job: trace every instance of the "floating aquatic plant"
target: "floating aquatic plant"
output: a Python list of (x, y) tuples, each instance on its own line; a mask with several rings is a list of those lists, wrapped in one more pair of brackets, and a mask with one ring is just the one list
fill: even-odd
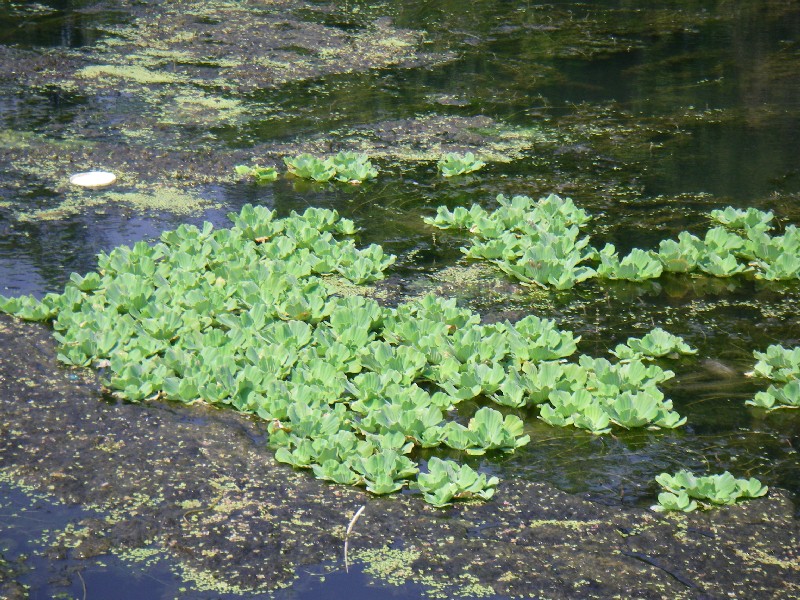
[(678, 237), (678, 240), (662, 240), (659, 245), (659, 249), (657, 253), (657, 258), (661, 261), (664, 271), (679, 273), (689, 273), (697, 270), (703, 251), (703, 247), (702, 240), (687, 232), (681, 232)]
[(781, 408), (800, 408), (800, 347), (788, 349), (780, 345), (770, 345), (765, 352), (754, 351), (754, 357), (758, 359), (753, 372), (749, 374), (765, 378), (780, 384), (781, 385), (770, 385), (766, 391), (758, 392), (753, 399), (746, 401), (746, 404), (770, 410)]
[(696, 476), (684, 469), (673, 475), (664, 472), (657, 476), (656, 480), (666, 491), (659, 494), (658, 499), (659, 503), (651, 508), (659, 512), (674, 511), (690, 512), (699, 507), (706, 508), (722, 505), (731, 505), (742, 499), (761, 497), (767, 493), (768, 488), (755, 478), (745, 479), (736, 479), (729, 471), (719, 475), (701, 476)]
[(479, 474), (467, 465), (461, 465), (449, 460), (442, 460), (433, 456), (427, 463), (428, 471), (419, 475), (414, 486), (422, 492), (426, 501), (434, 506), (441, 507), (449, 505), (454, 499), (478, 498), (486, 500), (491, 498), (499, 481), (497, 477), (487, 478), (485, 474)]
[(637, 358), (644, 359), (658, 358), (670, 355), (689, 355), (694, 354), (698, 351), (690, 347), (683, 339), (660, 328), (655, 328), (641, 338), (628, 338), (627, 343), (618, 345), (611, 353), (621, 360), (629, 360)]
[(284, 161), (289, 172), (297, 177), (305, 179), (310, 179), (317, 182), (326, 182), (332, 179), (336, 174), (336, 168), (332, 158), (325, 159), (321, 159), (307, 153), (303, 153), (295, 157), (284, 157)]
[(657, 278), (661, 276), (663, 267), (659, 260), (651, 253), (635, 248), (624, 258), (620, 259), (613, 244), (608, 244), (600, 250), (599, 255), (601, 262), (596, 271), (597, 276), (610, 279), (616, 279), (632, 281), (643, 281), (647, 279)]
[(365, 181), (377, 177), (378, 171), (372, 164), (367, 155), (362, 153), (348, 152), (342, 151), (333, 157), (333, 163), (336, 170), (335, 178), (339, 181), (357, 184)]
[(238, 165), (234, 167), (236, 174), (245, 177), (251, 177), (260, 183), (274, 181), (278, 178), (278, 171), (273, 167), (263, 167), (255, 165), (251, 166), (242, 165)]
[(654, 365), (646, 366), (640, 359), (633, 359), (629, 362), (615, 364), (603, 359), (597, 359), (583, 355), (564, 379), (555, 381), (540, 409), (540, 419), (553, 426), (573, 426), (586, 429), (596, 434), (608, 433), (611, 423), (626, 428), (646, 427), (657, 428), (675, 428), (684, 424), (687, 420), (674, 411), (671, 401), (666, 400), (657, 385), (675, 375), (670, 371), (666, 371)]
[(800, 347), (792, 348), (784, 348), (783, 346), (775, 344), (769, 346), (765, 352), (753, 351), (754, 356), (758, 361), (754, 368), (754, 374), (774, 381), (783, 382), (789, 382), (800, 378)]
[[(311, 208), (280, 220), (265, 207), (247, 205), (231, 217), (233, 228), (220, 230), (182, 225), (152, 245), (141, 243), (99, 254), (97, 271), (72, 277), (63, 294), (49, 294), (42, 299), (0, 297), (0, 309), (28, 319), (51, 321), (59, 344), (59, 359), (68, 365), (105, 367), (104, 383), (118, 395), (134, 402), (158, 397), (183, 402), (203, 401), (256, 415), (271, 422), (269, 442), (279, 460), (333, 482), (362, 486), (379, 495), (413, 484), (436, 506), (464, 497), (488, 498), (497, 481), (461, 467), (430, 459), (427, 473), (419, 474), (415, 449), (444, 447), (470, 454), (511, 452), (529, 442), (520, 418), (484, 405), (491, 402), (513, 409), (537, 409), (542, 420), (554, 426), (573, 426), (601, 436), (616, 427), (675, 428), (685, 423), (658, 386), (674, 374), (644, 361), (671, 354), (695, 352), (683, 340), (658, 328), (615, 349), (618, 362), (576, 354), (579, 339), (550, 321), (531, 315), (515, 323), (482, 324), (478, 314), (432, 295), (388, 309), (365, 297), (338, 297), (329, 282), (339, 276), (357, 283), (378, 280), (395, 259), (376, 244), (359, 250), (349, 236), (356, 226), (333, 211)], [(535, 201), (523, 196), (500, 197), (498, 210), (441, 208), (430, 224), (471, 232), (493, 260), (528, 267), (532, 282), (559, 287), (597, 274), (588, 264), (615, 256), (612, 248), (598, 253), (580, 232), (591, 218), (571, 201), (554, 196)], [(744, 252), (741, 240), (759, 240), (758, 256), (771, 256), (771, 246), (759, 235), (731, 238), (726, 231), (712, 231), (698, 244), (699, 238), (679, 236), (679, 251), (695, 248), (700, 265), (706, 244), (716, 251)], [(800, 356), (771, 346), (757, 366), (758, 373), (794, 381)], [(464, 424), (451, 419), (453, 408), (466, 399), (483, 404)], [(647, 264), (617, 259), (614, 270), (654, 268), (654, 255), (647, 255)], [(677, 494), (672, 505), (687, 510), (693, 501)], [(792, 405), (798, 391), (787, 387), (785, 404)], [(787, 227), (787, 244), (794, 244), (795, 233)]]
[(795, 380), (780, 386), (771, 385), (766, 391), (758, 392), (753, 399), (746, 401), (745, 404), (767, 409), (769, 410), (781, 408), (800, 408), (800, 381)]
[(772, 228), (772, 222), (775, 216), (771, 211), (765, 212), (751, 207), (744, 210), (731, 207), (727, 207), (724, 209), (712, 210), (710, 214), (711, 218), (728, 228), (735, 230), (759, 230), (764, 231)]
[(437, 163), (437, 167), (440, 173), (445, 177), (452, 177), (476, 171), (483, 167), (486, 163), (475, 157), (473, 153), (469, 152), (465, 154), (453, 153), (444, 154)]
[[(362, 485), (377, 495), (398, 491), (417, 476), (419, 466), (408, 454), (415, 449), (448, 446), (473, 454), (513, 450), (528, 442), (520, 419), (483, 406), (464, 426), (448, 420), (446, 413), (465, 398), (497, 391), (510, 366), (535, 356), (560, 357), (573, 353), (576, 340), (547, 321), (530, 318), (515, 325), (481, 325), (479, 316), (448, 301), (430, 296), (389, 310), (366, 297), (338, 297), (327, 281), (338, 274), (357, 282), (378, 280), (395, 259), (375, 245), (359, 250), (351, 240), (333, 237), (354, 233), (354, 224), (330, 210), (310, 208), (280, 220), (265, 207), (247, 205), (231, 217), (233, 228), (217, 230), (207, 222), (202, 228), (184, 225), (163, 234), (157, 243), (122, 246), (99, 256), (97, 272), (73, 276), (62, 294), (51, 294), (42, 299), (0, 297), (0, 309), (26, 318), (53, 322), (61, 361), (69, 365), (104, 367), (103, 383), (118, 396), (134, 402), (160, 398), (188, 403), (202, 401), (256, 415), (271, 422), (269, 442), (279, 461), (312, 471), (317, 477), (338, 483)], [(463, 497), (489, 497), (497, 479), (468, 481), (471, 469), (444, 468), (456, 478), (448, 484), (423, 483), (424, 494), (440, 503)]]
[(439, 228), (466, 232), (470, 237), (470, 245), (461, 250), (469, 258), (489, 261), (521, 283), (564, 290), (590, 278), (599, 278), (638, 281), (660, 277), (663, 271), (678, 273), (702, 273), (716, 277), (729, 277), (750, 272), (758, 279), (783, 280), (800, 278), (800, 230), (790, 224), (780, 236), (770, 236), (772, 214), (750, 209), (745, 211), (729, 208), (713, 212), (712, 216), (726, 226), (710, 228), (702, 239), (687, 232), (681, 232), (676, 240), (662, 240), (657, 252), (633, 248), (627, 256), (620, 258), (611, 243), (599, 250), (591, 246), (583, 230), (592, 217), (570, 200), (553, 195), (535, 201), (523, 195), (509, 199), (501, 195), (497, 199), (498, 207), (491, 212), (476, 204), (471, 207), (438, 208), (435, 217), (424, 218), (426, 223)]
[(348, 183), (357, 184), (376, 177), (379, 171), (373, 165), (366, 154), (342, 151), (330, 158), (322, 159), (306, 153), (293, 157), (285, 157), (284, 161), (289, 172), (297, 177), (324, 183), (333, 179)]

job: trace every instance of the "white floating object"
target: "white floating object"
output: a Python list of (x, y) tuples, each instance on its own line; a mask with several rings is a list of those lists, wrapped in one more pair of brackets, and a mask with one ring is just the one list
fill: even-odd
[(71, 176), (69, 180), (71, 184), (86, 188), (97, 188), (109, 186), (116, 181), (116, 177), (112, 172), (98, 171), (91, 171), (76, 174)]

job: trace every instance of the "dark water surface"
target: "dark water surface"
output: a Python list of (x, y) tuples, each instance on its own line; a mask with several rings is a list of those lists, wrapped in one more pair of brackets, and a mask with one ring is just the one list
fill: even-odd
[[(292, 3), (286, 17), (346, 32), (367, 31), (373, 22), (416, 32), (419, 55), (403, 64), (360, 65), (311, 67), (307, 76), (249, 86), (241, 73), (224, 81), (226, 51), (211, 35), (228, 36), (235, 47), (237, 30), (225, 31), (225, 5), (197, 1), (196, 22), (210, 28), (206, 63), (175, 53), (186, 40), (165, 26), (181, 9), (165, 10), (159, 22), (166, 38), (158, 53), (127, 54), (128, 61), (193, 79), (163, 86), (144, 84), (131, 76), (111, 84), (74, 75), (90, 64), (118, 64), (114, 48), (132, 36), (127, 28), (147, 10), (120, 2), (0, 3), (0, 293), (11, 295), (60, 291), (71, 273), (92, 270), (97, 252), (155, 236), (184, 222), (227, 224), (226, 214), (251, 201), (274, 207), (282, 216), (310, 205), (335, 208), (362, 228), (361, 243), (378, 242), (399, 257), (394, 280), (401, 293), (412, 294), (435, 287), (430, 276), (459, 263), (460, 239), (432, 236), (421, 220), (441, 204), (493, 206), (496, 194), (567, 195), (595, 216), (593, 242), (648, 248), (684, 229), (700, 233), (708, 224), (707, 211), (729, 205), (773, 210), (783, 224), (800, 222), (800, 4), (783, 0), (625, 2), (393, 1)], [(742, 375), (753, 367), (752, 351), (776, 342), (789, 347), (800, 344), (800, 285), (665, 277), (645, 284), (590, 283), (573, 291), (544, 294), (509, 285), (508, 295), (455, 285), (452, 293), (491, 319), (538, 313), (583, 336), (579, 350), (599, 357), (625, 339), (658, 325), (685, 338), (699, 354), (668, 365), (677, 375), (664, 389), (688, 424), (678, 430), (619, 432), (603, 437), (549, 427), (531, 416), (527, 423), (532, 442), (513, 455), (476, 463), (501, 475), (551, 483), (559, 489), (611, 506), (649, 506), (656, 496), (655, 473), (683, 468), (709, 472), (730, 471), (800, 495), (800, 410), (766, 414), (743, 405), (761, 387)], [(307, 185), (285, 179), (261, 187), (231, 178), (232, 166), (262, 156), (275, 165), (284, 153), (346, 149), (377, 130), (380, 140), (370, 139), (382, 175), (361, 187)], [(32, 541), (76, 518), (75, 509), (34, 499), (4, 486), (0, 551), (8, 563), (38, 550)], [(83, 569), (83, 584), (97, 597), (179, 597), (183, 582), (166, 566), (135, 567), (111, 557), (102, 565)], [(295, 585), (277, 598), (375, 598), (377, 584), (357, 566), (348, 574), (319, 565), (317, 573), (301, 572)], [(504, 155), (473, 176), (447, 182), (438, 177), (433, 159), (443, 149), (481, 149), (497, 142), (499, 129), (535, 141), (496, 152)], [(79, 192), (64, 183), (70, 173), (94, 167), (121, 172), (115, 193), (157, 196), (168, 187), (171, 200), (157, 205), (101, 200), (103, 192)], [(40, 555), (18, 579), (31, 586), (31, 598), (46, 598), (59, 589), (80, 598), (83, 588), (76, 577), (54, 583), (37, 574), (49, 559)], [(236, 102), (241, 111), (213, 108), (173, 115), (175, 97), (188, 93)], [(422, 585), (382, 586), (380, 595), (416, 599)], [(319, 49), (296, 38), (284, 48), (298, 61)], [(202, 202), (185, 210), (176, 189)], [(240, 597), (196, 590), (191, 597)]]

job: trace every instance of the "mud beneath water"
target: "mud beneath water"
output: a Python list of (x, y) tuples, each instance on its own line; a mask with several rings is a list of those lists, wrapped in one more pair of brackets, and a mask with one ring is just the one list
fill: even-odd
[[(380, 582), (424, 582), (435, 596), (492, 594), (554, 598), (722, 598), (795, 598), (800, 592), (800, 534), (788, 495), (774, 488), (766, 498), (707, 513), (665, 517), (643, 509), (619, 508), (588, 502), (540, 483), (506, 479), (491, 502), (436, 510), (411, 494), (377, 499), (358, 489), (330, 486), (275, 462), (265, 446), (265, 425), (229, 411), (161, 403), (123, 404), (101, 396), (98, 383), (90, 373), (65, 369), (58, 365), (49, 331), (45, 327), (22, 323), (3, 316), (0, 326), (0, 473), (6, 483), (64, 504), (83, 506), (86, 515), (36, 541), (53, 569), (66, 558), (76, 571), (84, 561), (110, 554), (128, 557), (166, 557), (191, 589), (235, 593), (273, 590), (290, 585), (302, 566), (328, 563), (331, 569), (341, 568), (346, 527), (358, 506), (367, 505), (349, 538), (349, 560)], [(21, 567), (0, 561), (4, 594), (13, 595)]]

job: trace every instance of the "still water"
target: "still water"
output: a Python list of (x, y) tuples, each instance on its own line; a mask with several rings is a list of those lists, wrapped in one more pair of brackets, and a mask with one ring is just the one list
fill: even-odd
[[(541, 3), (501, 1), (288, 2), (279, 10), (252, 3), (247, 14), (225, 3), (49, 2), (0, 4), (0, 293), (41, 295), (61, 289), (71, 273), (91, 271), (97, 252), (155, 236), (184, 222), (227, 224), (226, 214), (249, 202), (273, 206), (281, 216), (308, 206), (327, 206), (356, 221), (364, 244), (376, 242), (399, 256), (393, 279), (400, 296), (435, 288), (437, 274), (459, 262), (461, 239), (433, 235), (421, 222), (441, 204), (492, 206), (496, 194), (565, 195), (594, 215), (593, 244), (649, 248), (682, 230), (704, 231), (709, 210), (730, 205), (774, 210), (782, 224), (800, 222), (800, 9), (795, 2), (680, 0), (642, 3), (623, 1)], [(699, 356), (670, 365), (677, 377), (664, 388), (689, 425), (676, 431), (619, 433), (601, 437), (551, 428), (531, 416), (527, 426), (533, 442), (515, 454), (482, 466), (506, 477), (530, 478), (607, 505), (648, 506), (654, 499), (653, 473), (681, 468), (759, 477), (763, 483), (800, 494), (800, 415), (788, 410), (766, 415), (743, 405), (760, 387), (741, 375), (752, 368), (752, 351), (772, 343), (799, 344), (798, 284), (764, 285), (747, 280), (713, 281), (664, 278), (652, 285), (592, 284), (571, 292), (542, 295), (514, 286), (486, 295), (480, 287), (452, 286), (449, 291), (489, 318), (513, 318), (535, 311), (582, 336), (580, 350), (597, 356), (656, 325), (683, 336)], [(305, 150), (320, 153), (354, 148), (367, 150), (382, 170), (379, 179), (359, 187), (305, 185), (285, 178), (263, 187), (233, 178), (232, 165), (258, 160), (281, 166), (279, 157)], [(75, 517), (67, 508), (23, 497), (8, 489), (3, 511), (14, 515), (1, 537), (6, 561), (34, 551), (35, 528), (59, 527)], [(88, 590), (126, 588), (132, 597), (181, 595), (180, 582), (165, 569), (132, 575), (110, 558), (103, 570), (83, 572)], [(374, 597), (367, 577), (357, 567), (350, 574), (302, 575), (285, 598)], [(449, 149), (488, 155), (489, 166), (472, 176), (445, 182), (436, 172), (435, 159)], [(77, 192), (65, 183), (71, 172), (101, 167), (121, 174), (112, 192)], [(48, 597), (58, 585), (36, 576), (37, 566), (19, 579), (32, 586), (32, 597)], [(386, 587), (400, 598), (418, 597), (420, 586)], [(74, 596), (83, 590), (75, 579), (67, 587)], [(104, 74), (91, 76), (95, 65), (106, 65)]]

